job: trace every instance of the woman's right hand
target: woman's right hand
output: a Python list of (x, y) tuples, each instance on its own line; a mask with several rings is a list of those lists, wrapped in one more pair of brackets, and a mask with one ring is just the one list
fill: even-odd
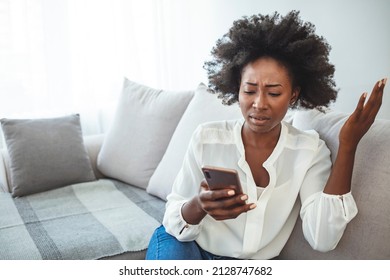
[(220, 220), (233, 219), (239, 216), (239, 215), (255, 208), (257, 204), (251, 203), (247, 203), (248, 196), (245, 194), (236, 194), (234, 190), (228, 186), (224, 189), (215, 190), (211, 190), (204, 179), (201, 183), (201, 190), (197, 198), (199, 206), (204, 212), (212, 217), (216, 220)]
[(251, 203), (246, 203), (247, 198), (248, 198), (246, 194), (236, 194), (228, 185), (226, 189), (215, 190), (211, 190), (204, 179), (201, 183), (201, 189), (198, 195), (194, 197), (183, 205), (182, 209), (181, 209), (184, 220), (189, 224), (199, 224), (206, 215), (209, 215), (216, 220), (220, 220), (233, 219), (239, 216), (239, 215), (255, 208), (257, 204)]

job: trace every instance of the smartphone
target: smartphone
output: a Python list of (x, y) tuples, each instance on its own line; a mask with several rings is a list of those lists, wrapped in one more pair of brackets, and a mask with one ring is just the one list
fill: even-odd
[(203, 166), (202, 169), (205, 178), (211, 190), (227, 188), (231, 188), (232, 185), (237, 195), (243, 193), (238, 173), (235, 169), (231, 169), (227, 168), (211, 166)]

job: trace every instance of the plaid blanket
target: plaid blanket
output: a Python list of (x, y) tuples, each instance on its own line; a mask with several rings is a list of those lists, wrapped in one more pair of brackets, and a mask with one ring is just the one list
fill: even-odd
[(0, 193), (0, 259), (6, 260), (15, 259), (97, 259), (133, 251), (138, 251), (146, 249), (150, 238), (154, 230), (161, 222), (164, 210), (164, 202), (148, 194), (144, 190), (112, 180), (103, 179), (94, 182), (82, 183), (19, 198), (12, 198), (9, 193)]

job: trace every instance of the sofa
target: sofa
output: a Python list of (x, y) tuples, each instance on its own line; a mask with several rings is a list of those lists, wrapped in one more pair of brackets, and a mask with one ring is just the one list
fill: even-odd
[[(240, 118), (241, 114), (238, 105), (226, 106), (201, 83), (195, 90), (181, 91), (170, 91), (156, 89), (125, 79), (115, 113), (108, 131), (101, 135), (84, 136), (81, 127), (81, 116), (77, 114), (49, 119), (13, 120), (5, 119), (1, 120), (6, 147), (1, 150), (0, 167), (0, 259), (143, 259), (152, 233), (162, 222), (166, 198), (181, 164), (193, 131), (203, 122)], [(390, 151), (390, 120), (377, 120), (359, 144), (353, 176), (352, 189), (359, 210), (358, 214), (347, 227), (344, 235), (336, 248), (326, 253), (314, 251), (304, 239), (299, 218), (288, 242), (280, 254), (278, 259), (390, 259), (390, 187)], [(314, 110), (289, 112), (284, 120), (303, 130), (316, 129), (328, 146), (333, 160), (337, 152), (339, 131), (348, 114), (330, 110), (324, 113)]]

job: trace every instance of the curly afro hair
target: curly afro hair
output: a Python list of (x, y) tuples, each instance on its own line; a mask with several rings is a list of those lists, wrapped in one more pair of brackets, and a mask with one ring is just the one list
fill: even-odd
[(301, 107), (309, 109), (316, 108), (322, 111), (324, 107), (328, 107), (330, 103), (336, 100), (337, 92), (333, 78), (335, 68), (329, 61), (328, 56), (331, 48), (324, 38), (315, 34), (315, 26), (308, 22), (303, 22), (299, 17), (299, 12), (291, 11), (285, 17), (281, 16), (276, 12), (272, 15), (255, 15), (235, 21), (229, 32), (217, 41), (216, 46), (211, 50), (212, 59), (204, 63), (204, 68), (207, 72), (211, 92), (218, 92), (223, 100), (223, 103), (229, 105), (238, 101), (238, 95), (240, 86), (242, 70), (248, 63), (265, 56), (271, 57), (279, 61), (287, 68), (291, 78), (293, 87), (300, 87), (300, 94), (298, 99), (292, 107)]

